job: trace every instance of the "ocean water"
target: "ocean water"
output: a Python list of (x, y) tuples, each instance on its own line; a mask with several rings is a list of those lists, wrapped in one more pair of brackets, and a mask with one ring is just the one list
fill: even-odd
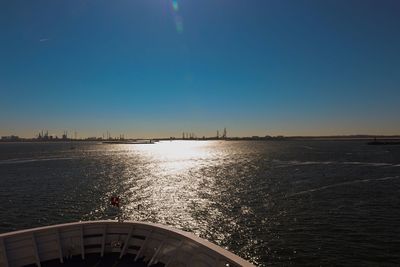
[[(233, 252), (260, 266), (288, 266), (292, 265), (325, 266), (339, 265), (356, 266), (400, 266), (400, 146), (367, 146), (364, 141), (280, 141), (271, 142), (207, 141), (168, 141), (150, 145), (115, 145), (92, 143), (74, 144), (75, 150), (67, 143), (0, 143), (0, 232), (82, 220), (113, 219), (120, 215), (124, 219), (147, 221), (161, 223), (192, 232)], [(123, 201), (120, 213), (109, 205), (109, 197), (119, 195)]]

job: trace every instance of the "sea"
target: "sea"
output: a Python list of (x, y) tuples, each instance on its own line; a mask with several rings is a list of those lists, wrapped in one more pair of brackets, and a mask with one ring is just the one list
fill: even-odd
[[(233, 252), (259, 266), (400, 266), (400, 146), (370, 146), (364, 141), (311, 141), (164, 141), (153, 144), (105, 144), (93, 142), (0, 143), (0, 233), (35, 227), (68, 222), (104, 219), (117, 219), (145, 221), (164, 224), (193, 233)], [(119, 196), (121, 200), (120, 211), (109, 204), (111, 196)]]

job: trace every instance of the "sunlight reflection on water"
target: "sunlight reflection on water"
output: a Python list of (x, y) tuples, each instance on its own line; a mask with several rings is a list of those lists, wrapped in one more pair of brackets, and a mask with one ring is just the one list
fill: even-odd
[[(198, 222), (192, 215), (194, 206), (208, 211), (210, 215), (219, 211), (211, 209), (212, 200), (205, 198), (204, 192), (210, 191), (210, 187), (204, 187), (204, 184), (213, 184), (215, 177), (211, 176), (199, 175), (202, 168), (209, 168), (225, 157), (223, 150), (214, 150), (220, 144), (216, 142), (174, 141), (176, 142), (161, 142), (154, 145), (118, 145), (118, 151), (125, 155), (120, 159), (124, 169), (118, 182), (111, 186), (107, 196), (117, 194), (121, 196), (123, 204), (121, 210), (122, 218), (132, 220), (145, 220), (168, 224), (184, 229), (190, 229), (200, 235), (199, 229), (203, 229), (204, 225), (200, 227)], [(101, 217), (105, 215), (101, 212), (112, 213), (105, 200), (102, 206), (90, 212), (86, 217), (93, 217), (96, 213)]]

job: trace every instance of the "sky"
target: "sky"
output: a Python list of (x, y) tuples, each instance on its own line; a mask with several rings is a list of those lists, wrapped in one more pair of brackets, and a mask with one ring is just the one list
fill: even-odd
[(60, 136), (64, 130), (77, 131), (79, 137), (100, 136), (108, 130), (114, 137), (122, 133), (127, 137), (142, 137), (181, 136), (183, 131), (193, 132), (198, 136), (211, 136), (226, 127), (230, 136), (379, 134), (400, 134), (400, 4), (398, 0), (369, 1), (334, 0), (142, 0), (0, 0), (0, 135), (14, 134), (25, 137), (33, 136), (43, 129)]

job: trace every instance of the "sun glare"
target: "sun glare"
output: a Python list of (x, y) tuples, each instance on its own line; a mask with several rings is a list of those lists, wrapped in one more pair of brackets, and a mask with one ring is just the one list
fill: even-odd
[(199, 159), (203, 160), (212, 157), (211, 152), (206, 148), (212, 144), (212, 142), (204, 141), (206, 142), (186, 141), (175, 141), (173, 142), (161, 142), (155, 145), (148, 145), (138, 146), (137, 150), (138, 148), (148, 157), (152, 158), (155, 162), (159, 162), (159, 168), (164, 172), (172, 174), (179, 171), (180, 172), (187, 169), (195, 167)]

